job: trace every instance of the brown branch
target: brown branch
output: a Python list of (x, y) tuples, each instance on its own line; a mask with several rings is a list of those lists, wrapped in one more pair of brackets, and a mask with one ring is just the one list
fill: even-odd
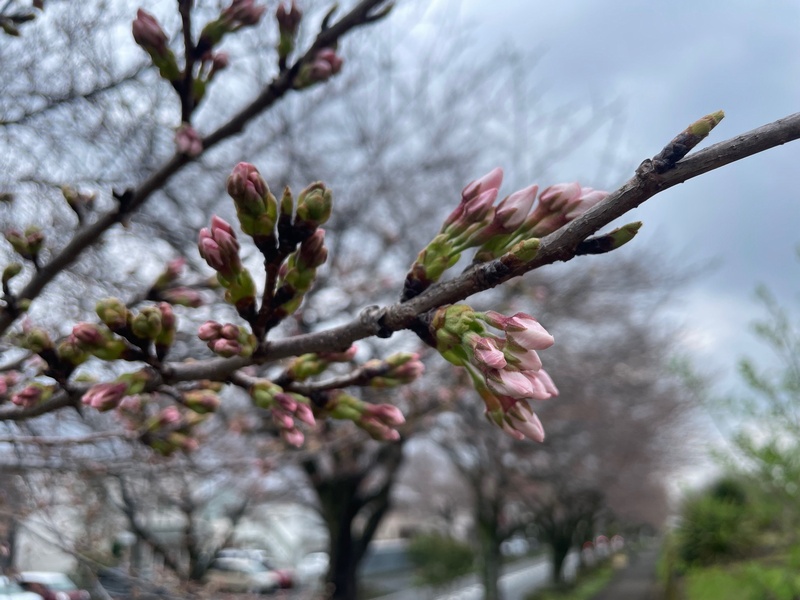
[[(77, 232), (67, 245), (40, 269), (16, 297), (17, 301), (34, 299), (62, 271), (71, 265), (88, 248), (98, 241), (107, 230), (143, 205), (153, 193), (161, 188), (186, 165), (196, 159), (183, 154), (176, 153), (157, 171), (152, 174), (136, 190), (129, 190), (119, 196), (119, 204), (117, 208), (99, 217), (97, 221)], [(307, 52), (289, 69), (280, 73), (262, 92), (259, 96), (227, 122), (202, 140), (203, 152), (242, 131), (248, 122), (269, 108), (278, 100), (293, 89), (294, 83), (302, 65), (313, 60), (319, 49), (337, 44), (338, 39), (353, 29), (370, 22), (373, 9), (387, 0), (362, 0), (357, 6), (335, 24), (319, 33)], [(17, 317), (8, 310), (0, 309), (0, 336), (4, 333)]]
[[(348, 348), (355, 341), (371, 336), (382, 335), (410, 327), (418, 317), (437, 307), (457, 302), (542, 266), (574, 257), (578, 244), (614, 220), (662, 191), (708, 172), (753, 155), (800, 138), (800, 112), (707, 148), (677, 163), (673, 169), (659, 175), (649, 168), (650, 159), (644, 161), (635, 175), (604, 201), (556, 232), (542, 239), (538, 254), (531, 262), (510, 268), (499, 259), (473, 266), (457, 278), (434, 285), (413, 299), (384, 308), (372, 307), (365, 309), (360, 317), (344, 325), (323, 331), (300, 335), (270, 343), (265, 354), (257, 362), (266, 362), (306, 353)], [(169, 382), (208, 378), (223, 380), (233, 371), (256, 361), (252, 359), (235, 358), (199, 361), (189, 364), (174, 364), (164, 375)]]
[[(162, 364), (160, 381), (156, 377), (151, 385), (205, 379), (225, 381), (237, 370), (252, 364), (263, 363), (306, 353), (347, 349), (355, 341), (373, 336), (387, 337), (393, 332), (412, 327), (425, 313), (440, 306), (461, 301), (476, 293), (492, 288), (512, 278), (548, 264), (573, 258), (580, 242), (614, 220), (662, 191), (708, 172), (753, 155), (800, 138), (800, 112), (702, 150), (680, 161), (671, 170), (657, 174), (650, 159), (645, 160), (637, 170), (635, 175), (602, 202), (554, 233), (542, 239), (538, 255), (529, 262), (510, 266), (502, 258), (473, 266), (454, 279), (436, 284), (411, 300), (383, 308), (375, 306), (365, 309), (359, 317), (344, 325), (323, 331), (300, 335), (268, 343), (265, 353), (249, 358), (211, 359), (187, 363)], [(57, 395), (45, 404), (22, 411), (0, 411), (0, 420), (19, 420), (36, 416), (67, 405), (73, 402)]]

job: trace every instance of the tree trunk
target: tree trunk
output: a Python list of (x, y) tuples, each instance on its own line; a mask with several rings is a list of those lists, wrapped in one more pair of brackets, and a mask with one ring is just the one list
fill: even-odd
[(480, 564), (481, 578), (484, 588), (484, 600), (500, 600), (499, 580), (501, 573), (501, 566), (500, 539), (497, 532), (497, 524), (496, 519), (480, 519), (477, 525), (481, 556)]
[(551, 543), (552, 553), (552, 582), (556, 585), (561, 585), (564, 581), (564, 574), (563, 572), (565, 560), (569, 552), (571, 545), (571, 538), (555, 535)]

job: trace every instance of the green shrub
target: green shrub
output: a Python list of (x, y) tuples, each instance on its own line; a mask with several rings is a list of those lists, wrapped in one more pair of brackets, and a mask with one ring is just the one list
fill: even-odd
[(409, 557), (415, 567), (420, 583), (435, 586), (445, 585), (458, 577), (468, 574), (473, 570), (474, 555), (469, 545), (444, 535), (436, 533), (418, 535), (412, 539), (408, 549)]
[(744, 492), (729, 480), (718, 484), (702, 495), (688, 500), (684, 505), (681, 524), (678, 530), (678, 552), (680, 560), (687, 566), (713, 564), (723, 560), (745, 556), (755, 543), (757, 526), (746, 500)]

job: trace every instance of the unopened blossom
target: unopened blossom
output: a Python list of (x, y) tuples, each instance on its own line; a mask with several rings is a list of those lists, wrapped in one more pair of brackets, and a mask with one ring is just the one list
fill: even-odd
[(182, 416), (178, 408), (174, 406), (168, 406), (160, 411), (157, 417), (158, 423), (163, 426), (170, 426), (178, 424), (182, 421)]
[(295, 447), (301, 447), (304, 442), (304, 435), (297, 427), (293, 427), (288, 429), (282, 429), (280, 434), (282, 438), (288, 444)]
[(46, 389), (40, 385), (30, 385), (11, 395), (11, 402), (23, 408), (29, 408), (36, 405), (45, 400), (51, 394), (48, 394)]
[(177, 287), (161, 291), (159, 295), (170, 304), (194, 308), (201, 307), (204, 303), (203, 295), (198, 291), (194, 289), (186, 287)]
[(195, 129), (188, 123), (184, 123), (177, 129), (175, 137), (176, 148), (179, 153), (194, 158), (200, 155), (203, 150), (203, 146), (202, 139)]
[(148, 51), (162, 54), (166, 53), (168, 37), (157, 20), (153, 15), (142, 9), (138, 9), (136, 18), (132, 24), (132, 31), (135, 42)]
[(116, 408), (127, 394), (129, 386), (125, 383), (121, 382), (115, 383), (103, 383), (92, 386), (82, 397), (82, 402), (87, 405), (100, 411), (107, 411)]
[(255, 5), (255, 0), (233, 0), (230, 6), (222, 11), (221, 18), (228, 26), (232, 32), (242, 27), (256, 25), (265, 11), (267, 7)]
[(199, 233), (198, 244), (200, 254), (212, 268), (217, 271), (227, 279), (231, 278), (242, 269), (241, 261), (239, 257), (239, 245), (235, 233), (229, 223), (213, 214), (210, 228), (202, 228)]

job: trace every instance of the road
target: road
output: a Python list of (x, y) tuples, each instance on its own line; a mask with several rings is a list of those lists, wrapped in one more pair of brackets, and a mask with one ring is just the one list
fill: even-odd
[[(523, 600), (528, 593), (547, 584), (550, 578), (550, 564), (547, 558), (538, 558), (532, 560), (515, 563), (507, 568), (507, 572), (500, 578), (500, 589), (503, 600)], [(480, 600), (483, 596), (483, 586), (479, 583), (476, 576), (469, 576), (459, 580), (445, 593), (441, 589), (423, 588), (414, 588), (379, 597), (373, 600)], [(567, 559), (565, 566), (565, 571), (568, 577), (574, 574), (578, 564), (578, 554), (573, 552)]]

